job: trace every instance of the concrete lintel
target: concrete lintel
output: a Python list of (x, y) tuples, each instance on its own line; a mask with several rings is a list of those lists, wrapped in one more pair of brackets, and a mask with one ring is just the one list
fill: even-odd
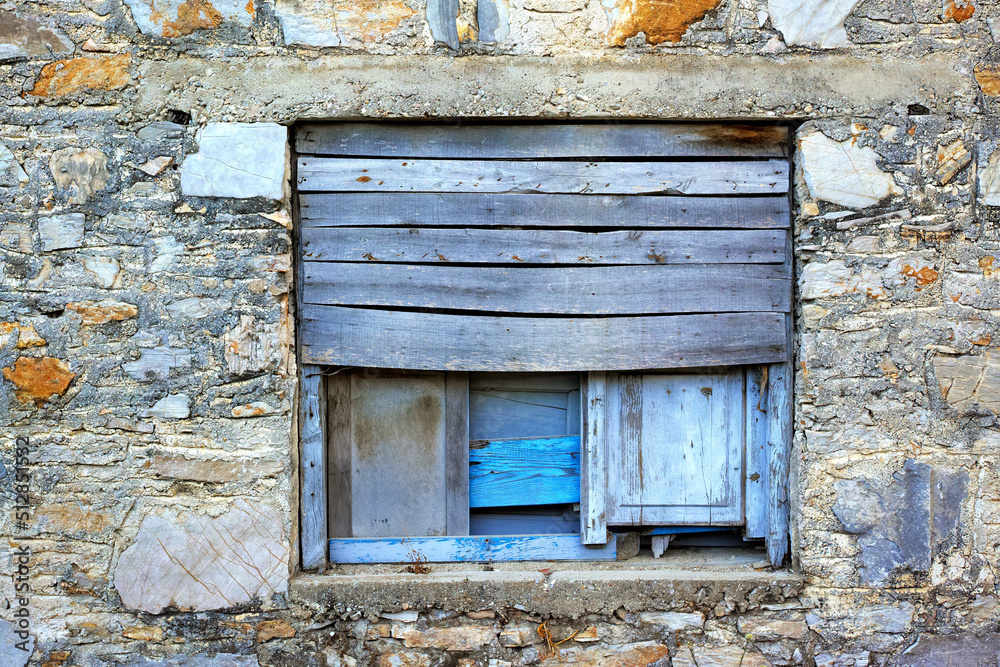
[(163, 107), (193, 111), (197, 121), (218, 120), (241, 109), (240, 117), (228, 120), (291, 122), (304, 119), (463, 117), (520, 116), (524, 117), (725, 118), (807, 118), (827, 114), (873, 116), (892, 104), (922, 104), (934, 113), (946, 113), (955, 98), (972, 99), (973, 78), (958, 55), (943, 53), (918, 58), (889, 56), (861, 58), (843, 54), (790, 55), (779, 58), (680, 54), (636, 57), (528, 57), (350, 56), (322, 55), (309, 60), (273, 55), (228, 61), (188, 57), (167, 61), (153, 60), (142, 62), (137, 113), (152, 120)]
[(400, 574), (346, 575), (305, 575), (294, 578), (290, 585), (290, 599), (325, 613), (339, 615), (357, 612), (372, 615), (399, 610), (404, 600), (414, 609), (446, 609), (466, 612), (487, 609), (517, 608), (525, 611), (571, 617), (587, 613), (610, 614), (623, 607), (627, 611), (698, 608), (710, 610), (725, 598), (738, 604), (743, 600), (749, 609), (760, 604), (778, 602), (799, 594), (803, 586), (802, 577), (788, 572), (742, 572), (673, 570), (659, 569), (616, 571), (558, 571), (546, 578), (536, 571), (488, 572), (481, 571), (432, 573), (424, 575)]

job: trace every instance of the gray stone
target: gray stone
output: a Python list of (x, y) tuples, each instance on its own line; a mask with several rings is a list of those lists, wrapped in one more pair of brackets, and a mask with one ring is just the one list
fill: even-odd
[(107, 289), (115, 287), (120, 273), (120, 265), (117, 259), (97, 256), (83, 256), (81, 259), (85, 269), (89, 272), (96, 278), (99, 285)]
[(24, 183), (29, 181), (29, 178), (16, 158), (6, 145), (0, 142), (0, 174), (5, 174), (18, 183)]
[(273, 595), (287, 592), (289, 545), (285, 535), (283, 512), (271, 505), (237, 499), (228, 510), (215, 518), (197, 513), (164, 509), (143, 518), (134, 542), (122, 553), (114, 572), (114, 584), (125, 606), (155, 614), (172, 607), (188, 612), (227, 608), (257, 600), (268, 601)]
[(183, 244), (179, 243), (174, 236), (161, 237), (151, 241), (150, 255), (152, 255), (152, 259), (148, 265), (148, 273), (154, 273), (164, 271), (175, 267), (178, 259), (184, 253), (184, 248)]
[(802, 136), (799, 141), (802, 159), (803, 174), (810, 193), (814, 198), (853, 208), (862, 208), (876, 205), (893, 193), (897, 188), (892, 174), (883, 171), (876, 165), (876, 153), (871, 147), (859, 147), (853, 139), (839, 142), (829, 138), (819, 131), (813, 131)]
[(39, 219), (38, 227), (43, 251), (76, 248), (82, 246), (84, 237), (85, 216), (81, 213), (71, 213), (71, 214), (43, 217)]
[(774, 27), (781, 32), (786, 44), (808, 46), (818, 48), (837, 48), (851, 45), (844, 25), (845, 20), (861, 0), (768, 0), (768, 10)]
[(158, 418), (185, 419), (189, 417), (190, 413), (190, 401), (189, 397), (183, 394), (169, 395), (158, 401), (150, 408), (146, 409), (141, 416), (144, 418)]
[(979, 170), (980, 196), (982, 201), (985, 205), (992, 206), (1000, 206), (1000, 149), (996, 149), (992, 154), (985, 165)]
[(1000, 415), (1000, 359), (994, 357), (992, 350), (982, 355), (946, 356), (936, 355), (933, 363), (942, 396), (950, 404), (961, 412), (975, 405)]
[(276, 200), (283, 199), (286, 167), (287, 128), (273, 123), (209, 123), (198, 135), (199, 152), (185, 158), (181, 168), (181, 186), (184, 195), (193, 196), (247, 198), (260, 196)]
[(191, 3), (186, 0), (125, 0), (141, 32), (159, 37), (177, 38), (197, 31), (217, 29), (225, 24), (247, 26), (252, 22), (254, 15), (253, 5), (241, 0), (213, 0), (203, 3), (201, 11), (191, 11)]
[(58, 189), (71, 190), (72, 194), (69, 200), (70, 204), (82, 204), (88, 201), (95, 192), (104, 188), (108, 183), (107, 158), (103, 152), (95, 148), (80, 149), (69, 147), (54, 152), (49, 161), (50, 170)]
[(184, 318), (199, 319), (206, 317), (214, 313), (221, 312), (229, 307), (229, 302), (222, 299), (204, 299), (193, 297), (175, 302), (166, 306), (167, 312), (172, 319)]
[(700, 613), (658, 612), (644, 612), (639, 615), (640, 623), (661, 626), (671, 632), (701, 631), (704, 623), (704, 615)]
[(279, 0), (275, 4), (275, 12), (281, 23), (285, 44), (293, 44), (322, 47), (341, 46), (341, 40), (337, 27), (336, 17), (327, 1), (323, 0)]
[(140, 358), (135, 361), (126, 363), (122, 366), (125, 373), (137, 380), (147, 382), (168, 379), (171, 368), (185, 368), (191, 365), (191, 355), (189, 350), (164, 347), (157, 348), (140, 350)]
[(880, 486), (866, 479), (840, 480), (833, 484), (838, 496), (832, 510), (848, 532), (858, 535), (858, 544), (861, 549), (858, 571), (865, 582), (875, 584), (884, 583), (897, 567), (921, 572), (929, 569), (932, 557), (945, 543), (958, 525), (962, 503), (967, 495), (968, 475), (964, 470), (948, 471), (907, 459), (902, 471), (895, 473), (889, 486)]
[[(0, 667), (25, 667), (34, 649), (35, 637), (29, 633), (27, 640), (17, 635), (18, 631), (14, 624), (4, 619), (0, 619)], [(6, 612), (11, 613), (12, 609)]]
[(141, 140), (146, 141), (157, 141), (166, 138), (180, 137), (184, 132), (184, 126), (168, 121), (156, 121), (145, 126), (138, 131), (136, 136)]
[(157, 659), (152, 659), (140, 656), (131, 656), (126, 663), (120, 663), (131, 667), (259, 667), (260, 663), (255, 655), (244, 655), (221, 653), (211, 656), (201, 653), (196, 653), (189, 655), (180, 655)]
[(0, 11), (0, 61), (39, 57), (51, 58), (74, 53), (75, 46), (65, 33), (57, 27), (41, 23), (36, 17), (15, 13)]
[(952, 636), (930, 635), (921, 635), (916, 643), (890, 664), (896, 667), (939, 667), (994, 666), (1000, 664), (1000, 634), (988, 633), (980, 635), (966, 634)]

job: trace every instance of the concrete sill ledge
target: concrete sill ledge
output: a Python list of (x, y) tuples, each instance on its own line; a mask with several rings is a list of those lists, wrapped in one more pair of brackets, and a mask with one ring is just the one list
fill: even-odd
[[(400, 565), (392, 572), (366, 572), (303, 574), (292, 579), (289, 593), (291, 600), (312, 607), (318, 612), (344, 616), (360, 613), (369, 617), (406, 608), (415, 610), (444, 609), (462, 612), (509, 608), (564, 617), (575, 617), (589, 613), (609, 615), (622, 608), (628, 611), (702, 608), (710, 610), (725, 599), (743, 609), (769, 603), (777, 603), (799, 594), (803, 585), (802, 577), (789, 571), (756, 571), (743, 564), (716, 567), (703, 563), (695, 569), (633, 565), (629, 562), (617, 564), (618, 569), (581, 568), (580, 564), (552, 563), (521, 564), (519, 569), (433, 571), (423, 575), (399, 573)], [(547, 576), (540, 569), (552, 571)]]

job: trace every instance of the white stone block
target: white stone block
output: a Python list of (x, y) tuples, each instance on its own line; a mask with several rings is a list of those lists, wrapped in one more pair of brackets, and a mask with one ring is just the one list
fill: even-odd
[(198, 135), (199, 152), (186, 158), (181, 167), (181, 189), (185, 196), (248, 198), (259, 196), (277, 200), (283, 199), (286, 168), (287, 140), (287, 128), (273, 123), (209, 123)]
[(38, 227), (43, 251), (49, 251), (61, 249), (77, 248), (83, 245), (85, 217), (83, 213), (72, 213), (71, 214), (43, 217), (39, 219)]
[(811, 195), (815, 198), (852, 208), (862, 208), (876, 205), (898, 190), (892, 174), (881, 170), (876, 163), (876, 153), (871, 147), (859, 147), (853, 138), (840, 142), (831, 139), (816, 130), (800, 138), (799, 143), (802, 155), (803, 173)]
[(851, 45), (844, 27), (844, 21), (861, 0), (768, 0), (768, 10), (774, 27), (781, 32), (787, 45), (799, 45), (825, 49), (846, 47)]

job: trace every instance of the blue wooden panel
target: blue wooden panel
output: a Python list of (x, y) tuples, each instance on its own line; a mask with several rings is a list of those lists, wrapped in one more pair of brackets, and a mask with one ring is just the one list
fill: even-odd
[(655, 528), (648, 532), (649, 535), (657, 536), (660, 535), (676, 535), (709, 532), (718, 532), (721, 528), (710, 526), (666, 526)]
[(489, 562), (545, 560), (615, 560), (617, 555), (615, 539), (600, 547), (588, 547), (582, 544), (578, 534), (565, 535), (481, 536), (408, 538), (343, 538), (330, 540), (330, 561), (340, 563), (403, 563), (420, 561), (425, 562)]
[(580, 436), (564, 436), (551, 438), (473, 441), (470, 446), (470, 483), (469, 504), (471, 508), (576, 503), (580, 501)]

